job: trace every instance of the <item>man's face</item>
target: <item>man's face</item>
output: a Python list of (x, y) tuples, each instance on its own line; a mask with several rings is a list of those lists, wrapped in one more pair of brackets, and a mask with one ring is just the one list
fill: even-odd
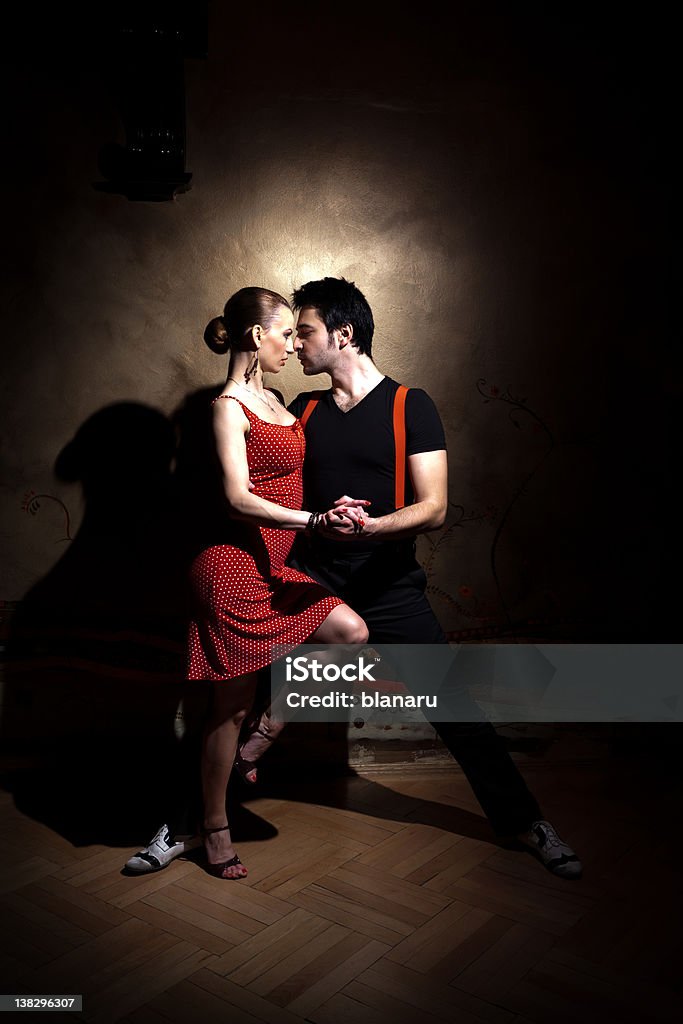
[(305, 375), (313, 375), (328, 372), (334, 363), (337, 352), (334, 335), (330, 336), (325, 325), (314, 307), (304, 307), (299, 311), (294, 342), (294, 349), (301, 364)]

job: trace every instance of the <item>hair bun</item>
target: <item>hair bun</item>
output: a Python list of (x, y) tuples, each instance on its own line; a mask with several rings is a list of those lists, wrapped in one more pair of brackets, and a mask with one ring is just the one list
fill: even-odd
[(212, 319), (207, 326), (204, 333), (204, 339), (208, 347), (214, 352), (221, 355), (226, 354), (229, 348), (228, 334), (223, 316), (219, 316)]

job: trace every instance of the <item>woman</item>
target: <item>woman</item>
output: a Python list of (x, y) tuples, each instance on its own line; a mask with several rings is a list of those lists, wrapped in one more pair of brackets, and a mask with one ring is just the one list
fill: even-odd
[(368, 636), (364, 621), (339, 599), (305, 575), (284, 565), (297, 530), (345, 530), (358, 514), (354, 509), (332, 509), (322, 514), (302, 510), (302, 470), (305, 440), (300, 422), (286, 410), (274, 393), (264, 387), (263, 373), (279, 373), (293, 350), (294, 318), (288, 303), (281, 295), (263, 288), (243, 288), (228, 300), (222, 317), (214, 318), (205, 331), (205, 341), (214, 352), (230, 354), (226, 385), (213, 403), (213, 428), (228, 516), (237, 521), (224, 542), (207, 548), (192, 563), (191, 578), (195, 609), (189, 635), (189, 678), (213, 681), (212, 705), (204, 735), (202, 754), (202, 783), (204, 802), (203, 835), (210, 873), (231, 880), (248, 874), (232, 847), (225, 809), (226, 788), (235, 757), (240, 726), (251, 707), (256, 689), (256, 671), (272, 662), (274, 644), (280, 657), (302, 642), (364, 643)]

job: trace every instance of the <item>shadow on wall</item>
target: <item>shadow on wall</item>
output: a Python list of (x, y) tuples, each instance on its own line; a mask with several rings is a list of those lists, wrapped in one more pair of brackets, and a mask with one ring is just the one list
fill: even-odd
[(180, 516), (181, 503), (172, 471), (176, 445), (173, 424), (162, 414), (141, 404), (122, 402), (103, 408), (90, 417), (56, 458), (55, 473), (60, 480), (81, 483), (86, 508), (79, 531), (55, 567), (24, 596), (9, 627), (1, 735), (5, 749), (37, 755), (42, 768), (32, 780), (22, 774), (22, 791), (15, 789), (15, 798), (24, 811), (48, 823), (77, 843), (127, 838), (111, 831), (122, 822), (139, 838), (136, 805), (144, 812), (145, 831), (150, 827), (149, 807), (160, 799), (159, 785), (168, 775), (157, 768), (178, 730), (176, 714), (181, 698), (202, 702), (205, 690), (200, 685), (187, 695), (183, 684), (187, 599), (186, 587), (188, 551)]

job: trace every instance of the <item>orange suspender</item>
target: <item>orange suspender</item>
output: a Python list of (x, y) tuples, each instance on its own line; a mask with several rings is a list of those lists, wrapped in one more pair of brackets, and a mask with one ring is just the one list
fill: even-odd
[(302, 416), (300, 417), (300, 421), (303, 428), (305, 428), (307, 422), (310, 416), (313, 412), (317, 405), (320, 400), (316, 398), (314, 399), (310, 399), (304, 409)]
[(406, 446), (405, 405), (408, 391), (407, 386), (399, 385), (394, 399), (393, 414), (393, 426), (395, 445), (395, 510), (405, 507), (405, 480)]
[[(405, 507), (405, 478), (406, 444), (405, 406), (408, 388), (400, 384), (394, 396), (393, 413), (393, 429), (395, 445), (395, 508), (399, 509)], [(303, 429), (307, 422), (319, 402), (319, 398), (311, 398), (307, 403), (300, 419)]]

